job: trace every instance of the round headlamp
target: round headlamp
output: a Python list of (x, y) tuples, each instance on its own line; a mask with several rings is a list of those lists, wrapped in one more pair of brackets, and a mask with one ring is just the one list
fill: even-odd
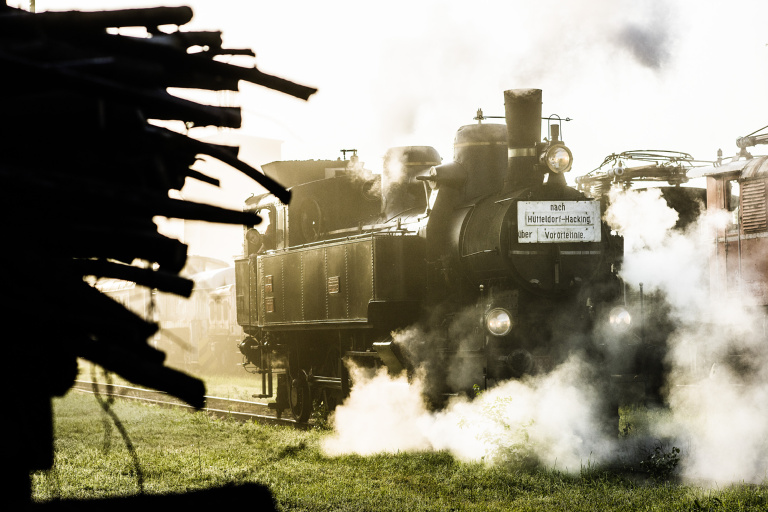
[(571, 168), (573, 159), (571, 151), (564, 145), (557, 144), (548, 148), (543, 157), (544, 162), (551, 172), (560, 173), (568, 172)]
[(503, 336), (509, 333), (512, 328), (512, 318), (510, 313), (506, 310), (502, 308), (495, 308), (488, 312), (485, 317), (485, 322), (487, 330), (494, 336)]
[(632, 320), (631, 315), (624, 307), (619, 306), (612, 309), (609, 313), (609, 325), (615, 330), (619, 332), (625, 332), (630, 328)]

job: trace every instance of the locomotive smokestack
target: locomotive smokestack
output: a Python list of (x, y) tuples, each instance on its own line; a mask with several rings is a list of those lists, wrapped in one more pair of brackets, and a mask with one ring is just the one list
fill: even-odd
[(505, 114), (507, 127), (508, 161), (508, 171), (504, 187), (505, 191), (514, 191), (543, 183), (543, 175), (537, 171), (535, 166), (537, 162), (536, 144), (541, 141), (542, 90), (538, 89), (515, 89), (505, 91)]

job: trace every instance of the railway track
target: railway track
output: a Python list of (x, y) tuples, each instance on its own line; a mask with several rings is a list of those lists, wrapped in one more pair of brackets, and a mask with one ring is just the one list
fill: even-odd
[[(218, 417), (233, 419), (237, 421), (254, 421), (265, 424), (290, 426), (294, 428), (310, 428), (312, 423), (297, 423), (293, 419), (277, 418), (274, 412), (264, 403), (254, 402), (210, 396), (206, 396), (206, 405), (202, 410), (208, 414)], [(72, 388), (79, 392), (108, 396), (169, 407), (192, 409), (189, 405), (166, 393), (154, 390), (123, 385), (100, 383), (95, 383), (90, 381), (76, 380)]]

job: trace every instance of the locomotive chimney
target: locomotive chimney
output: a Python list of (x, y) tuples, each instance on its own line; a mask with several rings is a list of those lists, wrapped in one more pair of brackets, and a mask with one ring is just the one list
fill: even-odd
[(507, 128), (508, 162), (508, 171), (504, 186), (504, 191), (514, 191), (543, 183), (543, 175), (536, 170), (537, 158), (536, 145), (541, 139), (542, 91), (538, 89), (513, 89), (504, 92), (505, 102), (505, 113)]

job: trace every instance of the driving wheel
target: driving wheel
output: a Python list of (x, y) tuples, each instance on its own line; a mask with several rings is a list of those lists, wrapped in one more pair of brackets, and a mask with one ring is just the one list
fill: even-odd
[(310, 390), (307, 375), (304, 370), (299, 370), (298, 375), (291, 382), (291, 387), (289, 397), (292, 414), (296, 421), (303, 423), (309, 419), (312, 409), (312, 403)]

